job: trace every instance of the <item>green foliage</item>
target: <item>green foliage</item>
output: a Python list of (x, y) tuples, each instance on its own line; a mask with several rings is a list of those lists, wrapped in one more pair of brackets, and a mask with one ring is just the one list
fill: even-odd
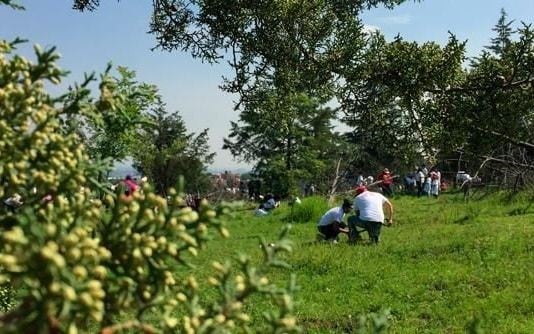
[(470, 66), (465, 68), (465, 42), (459, 42), (453, 34), (444, 47), (432, 42), (418, 43), (405, 41), (399, 36), (389, 43), (378, 33), (370, 34), (365, 45), (359, 49), (357, 66), (346, 68), (344, 74), (346, 81), (338, 88), (338, 97), (346, 112), (345, 123), (355, 128), (350, 137), (362, 152), (357, 165), (375, 167), (382, 165), (412, 166), (423, 161), (434, 165), (440, 157), (450, 157), (460, 150), (471, 158), (473, 166), (477, 166), (487, 159), (486, 167), (492, 167), (492, 173), (508, 174), (510, 179), (518, 175), (522, 178), (532, 159), (532, 99), (533, 93), (532, 68), (534, 37), (531, 25), (524, 24), (515, 31), (503, 12), (494, 30), (497, 34), (488, 48), (491, 52), (484, 50), (481, 55), (470, 60)]
[(301, 204), (294, 204), (291, 209), (291, 213), (289, 218), (292, 222), (301, 223), (317, 223), (324, 213), (327, 211), (328, 207), (326, 202), (323, 197), (316, 196), (311, 197), (307, 197), (302, 200)]
[[(0, 195), (3, 199), (18, 193), (24, 203), (13, 212), (4, 209), (0, 213), (0, 284), (7, 284), (0, 297), (1, 306), (10, 310), (0, 315), (0, 327), (3, 333), (74, 333), (78, 331), (110, 333), (133, 330), (155, 333), (185, 332), (190, 333), (253, 331), (246, 309), (247, 300), (254, 295), (270, 298), (275, 306), (262, 323), (273, 333), (293, 333), (299, 331), (292, 313), (291, 295), (295, 289), (294, 281), (285, 289), (269, 282), (265, 276), (268, 268), (283, 265), (278, 255), (292, 249), (282, 233), (279, 246), (265, 251), (265, 260), (254, 265), (244, 257), (240, 259), (238, 267), (232, 270), (229, 264), (215, 265), (217, 272), (210, 282), (221, 297), (214, 303), (200, 299), (201, 285), (187, 266), (217, 231), (225, 238), (229, 232), (223, 225), (222, 218), (227, 209), (221, 207), (215, 211), (203, 202), (197, 212), (187, 208), (181, 194), (171, 189), (167, 190), (168, 199), (158, 196), (147, 186), (130, 196), (108, 193), (101, 202), (93, 196), (94, 192), (103, 190), (97, 179), (106, 167), (90, 158), (78, 131), (64, 121), (71, 117), (98, 117), (93, 104), (87, 103), (89, 78), (61, 98), (51, 98), (44, 89), (45, 81), (56, 85), (65, 74), (55, 64), (58, 57), (54, 50), (35, 48), (37, 63), (33, 63), (13, 53), (18, 40), (12, 43), (0, 41)], [(118, 101), (126, 101), (125, 93), (104, 77), (100, 87), (102, 93), (98, 104), (111, 107)], [(17, 292), (13, 299), (11, 287)]]
[(1, 286), (0, 287), (0, 311), (2, 312), (6, 312), (10, 310), (14, 305), (15, 294), (13, 289), (10, 284), (5, 284)]
[(210, 185), (206, 170), (206, 166), (212, 162), (215, 154), (209, 152), (208, 136), (207, 129), (196, 135), (194, 133), (188, 134), (184, 122), (178, 113), (166, 114), (165, 105), (161, 102), (146, 117), (150, 123), (136, 133), (132, 154), (134, 165), (142, 172), (147, 175), (159, 194), (166, 194), (170, 188), (176, 185), (180, 176), (184, 177), (187, 181), (185, 185), (185, 191), (189, 193), (197, 193), (206, 191)]
[(269, 93), (253, 102), (246, 104), (240, 116), (240, 122), (232, 122), (232, 129), (223, 147), (230, 150), (234, 156), (238, 156), (249, 162), (256, 162), (255, 173), (264, 180), (267, 189), (271, 192), (284, 196), (297, 194), (297, 180), (312, 180), (316, 183), (320, 183), (320, 178), (334, 169), (339, 153), (337, 149), (341, 140), (333, 130), (332, 120), (335, 116), (335, 111), (330, 108), (322, 107), (320, 101), (305, 94), (296, 93), (291, 97), (286, 96), (287, 92), (280, 93), (278, 89), (276, 93)]
[[(531, 260), (534, 210), (532, 206), (521, 216), (509, 216), (511, 209), (528, 207), (531, 197), (525, 195), (517, 196), (511, 201), (507, 199), (510, 194), (498, 193), (479, 201), (464, 202), (462, 194), (450, 193), (437, 198), (396, 197), (392, 200), (395, 210), (395, 226), (382, 229), (381, 242), (377, 247), (363, 244), (352, 246), (346, 243), (346, 236), (341, 236), (339, 245), (315, 242), (317, 220), (304, 224), (293, 224), (290, 233), (293, 244), (293, 252), (283, 258), (292, 268), (277, 270), (269, 279), (280, 282), (289, 272), (298, 276), (299, 290), (294, 299), (297, 320), (305, 333), (352, 333), (361, 328), (359, 318), (366, 318), (365, 333), (372, 333), (372, 313), (383, 319), (377, 323), (383, 325), (387, 318), (387, 333), (421, 333), (464, 332), (478, 318), (476, 326), (487, 333), (530, 333), (534, 328), (534, 322), (531, 316), (533, 300), (525, 297), (534, 293), (531, 282), (534, 265)], [(267, 217), (253, 217), (253, 212), (241, 212), (226, 226), (237, 238), (224, 241), (214, 240), (198, 259), (198, 267), (203, 268), (216, 259), (223, 259), (237, 251), (246, 252), (253, 259), (261, 260), (261, 250), (255, 236), (260, 235), (276, 246), (277, 227), (290, 220), (291, 208), (283, 204)], [(270, 304), (257, 301), (251, 317), (260, 320), (262, 312), (270, 308)], [(478, 216), (469, 219), (461, 224), (455, 222), (467, 213), (479, 212)], [(210, 269), (200, 270), (199, 275), (210, 275)], [(380, 312), (389, 309), (389, 314)]]
[[(466, 68), (465, 42), (458, 41), (452, 33), (445, 47), (433, 42), (418, 43), (406, 41), (399, 36), (389, 43), (380, 33), (368, 34), (358, 16), (364, 10), (382, 5), (390, 9), (404, 0), (363, 0), (342, 2), (325, 0), (248, 2), (167, 0), (154, 2), (151, 29), (160, 47), (167, 50), (179, 49), (211, 63), (225, 58), (236, 74), (224, 79), (223, 90), (239, 96), (235, 109), (242, 113), (239, 122), (232, 124), (232, 133), (224, 145), (241, 159), (255, 162), (257, 171), (262, 176), (273, 175), (271, 188), (282, 194), (291, 194), (297, 180), (311, 179), (317, 182), (325, 172), (334, 171), (336, 155), (342, 155), (347, 163), (340, 168), (343, 175), (352, 166), (369, 170), (388, 165), (400, 170), (421, 163), (436, 164), (440, 158), (454, 155), (460, 150), (476, 165), (488, 159), (493, 170), (508, 178), (508, 169), (513, 168), (512, 177), (524, 178), (526, 168), (531, 170), (532, 152), (532, 81), (533, 35), (531, 25), (523, 23), (519, 29), (515, 29), (502, 11), (490, 46)], [(320, 158), (314, 158), (321, 145), (302, 135), (307, 120), (303, 111), (316, 118), (321, 118), (326, 104), (334, 99), (339, 102), (344, 122), (354, 128), (348, 135), (352, 146), (349, 151), (322, 152)], [(97, 8), (99, 1), (74, 1), (75, 8), (80, 10)], [(332, 130), (323, 131), (322, 142), (341, 147), (331, 140)], [(308, 111), (302, 102), (303, 98), (317, 104)], [(322, 121), (328, 125), (335, 115), (331, 114)], [(529, 183), (533, 178), (531, 174), (522, 183)], [(277, 172), (283, 165), (286, 170)]]
[(439, 106), (436, 102), (434, 91), (448, 87), (457, 83), (462, 74), (462, 63), (464, 59), (465, 45), (452, 36), (446, 45), (442, 47), (433, 42), (422, 43), (408, 42), (399, 37), (388, 43), (380, 33), (374, 33), (368, 37), (368, 44), (361, 52), (363, 59), (358, 66), (347, 69), (347, 82), (340, 90), (339, 98), (348, 110), (344, 121), (355, 129), (351, 135), (351, 140), (359, 144), (363, 153), (358, 162), (367, 169), (386, 165), (401, 166), (418, 164), (422, 159), (429, 160), (441, 149), (441, 143), (446, 139), (442, 137), (446, 133), (445, 124), (439, 117)]
[(493, 29), (497, 36), (491, 39), (491, 45), (487, 47), (494, 53), (498, 55), (504, 54), (505, 50), (510, 46), (513, 30), (511, 26), (513, 23), (513, 21), (507, 21), (507, 14), (504, 9), (501, 9), (501, 15), (496, 25)]
[(86, 143), (91, 157), (102, 159), (109, 159), (114, 162), (122, 160), (131, 154), (134, 138), (134, 134), (145, 121), (145, 116), (151, 106), (160, 98), (157, 94), (157, 90), (154, 86), (144, 83), (135, 82), (135, 72), (123, 67), (117, 67), (118, 77), (110, 76), (111, 65), (107, 70), (101, 78), (100, 91), (100, 99), (94, 103), (96, 110), (93, 117), (86, 119)]
[[(224, 78), (223, 90), (239, 96), (235, 108), (241, 112), (239, 122), (233, 123), (229, 138), (225, 142), (225, 148), (230, 149), (233, 155), (247, 161), (256, 163), (256, 173), (265, 178), (271, 191), (281, 195), (295, 194), (297, 181), (307, 180), (320, 184), (329, 172), (335, 171), (339, 150), (323, 148), (328, 147), (339, 147), (336, 134), (332, 132), (331, 122), (335, 117), (335, 111), (324, 106), (335, 96), (335, 84), (344, 80), (344, 72), (359, 62), (360, 50), (365, 43), (364, 27), (357, 15), (364, 10), (382, 5), (390, 8), (405, 1), (401, 0), (364, 0), (345, 2), (325, 0), (302, 1), (232, 2), (217, 0), (210, 1), (167, 0), (154, 2), (151, 31), (157, 38), (158, 46), (167, 50), (177, 49), (190, 52), (194, 56), (210, 62), (226, 59), (235, 73), (234, 77)], [(88, 1), (74, 1), (76, 10), (93, 9), (100, 3)]]

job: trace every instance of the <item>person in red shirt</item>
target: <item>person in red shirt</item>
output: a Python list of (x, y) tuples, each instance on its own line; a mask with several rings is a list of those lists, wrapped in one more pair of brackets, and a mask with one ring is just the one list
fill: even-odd
[(393, 188), (392, 190), (393, 182), (393, 177), (390, 172), (387, 168), (384, 168), (382, 172), (381, 171), (377, 177), (377, 181), (380, 181), (380, 186), (382, 190), (383, 195), (388, 196), (392, 196), (393, 194)]
[(125, 195), (128, 196), (132, 195), (138, 188), (139, 187), (129, 174), (127, 175), (124, 181), (125, 191)]

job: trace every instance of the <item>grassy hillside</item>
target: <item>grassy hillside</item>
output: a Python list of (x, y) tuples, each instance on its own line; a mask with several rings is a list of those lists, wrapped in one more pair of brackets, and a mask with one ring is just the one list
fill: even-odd
[[(201, 276), (208, 276), (211, 270), (209, 264), (212, 260), (224, 261), (239, 252), (259, 258), (261, 250), (256, 236), (260, 235), (275, 241), (282, 226), (293, 220), (290, 236), (294, 243), (294, 252), (286, 258), (292, 268), (272, 271), (271, 278), (282, 283), (286, 281), (291, 273), (296, 274), (300, 290), (295, 299), (298, 320), (306, 333), (333, 333), (354, 332), (357, 316), (390, 309), (388, 333), (452, 333), (463, 332), (469, 324), (477, 323), (488, 333), (534, 333), (534, 206), (528, 196), (511, 198), (501, 195), (466, 203), (460, 195), (443, 195), (439, 199), (427, 198), (399, 197), (392, 199), (395, 209), (395, 227), (383, 228), (381, 245), (347, 245), (344, 236), (340, 244), (314, 243), (317, 221), (327, 206), (322, 198), (308, 198), (292, 212), (289, 207), (283, 206), (267, 217), (254, 217), (252, 210), (241, 210), (229, 224), (231, 238), (226, 240), (215, 240), (194, 260)], [(248, 306), (258, 318), (270, 305), (266, 302), (258, 302)]]

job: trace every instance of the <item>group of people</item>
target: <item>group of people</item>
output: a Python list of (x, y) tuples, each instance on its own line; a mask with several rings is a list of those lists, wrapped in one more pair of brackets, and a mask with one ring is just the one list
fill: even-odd
[(436, 167), (432, 167), (429, 171), (426, 167), (422, 166), (418, 167), (416, 171), (406, 176), (404, 180), (404, 185), (408, 192), (416, 193), (418, 197), (425, 195), (430, 196), (438, 197), (442, 186), (442, 182), (441, 173)]
[[(337, 243), (339, 234), (347, 234), (349, 242), (354, 243), (360, 238), (360, 233), (366, 231), (371, 242), (376, 244), (379, 242), (382, 225), (390, 226), (393, 222), (393, 205), (385, 196), (380, 193), (368, 190), (366, 186), (362, 185), (356, 188), (356, 195), (352, 201), (345, 199), (340, 207), (335, 207), (329, 210), (323, 215), (318, 224), (319, 237), (324, 240), (328, 240)], [(350, 213), (354, 209), (355, 214), (348, 217), (346, 224), (343, 220), (345, 215)]]
[[(7, 198), (3, 201), (3, 209), (10, 213), (15, 213), (16, 210), (24, 204), (24, 202), (23, 198), (20, 194), (16, 193), (13, 194), (13, 195)], [(51, 194), (47, 194), (43, 196), (42, 196), (40, 200), (40, 204), (44, 205), (52, 201), (53, 197)], [(36, 195), (37, 193), (37, 189), (35, 186), (31, 191), (31, 195)]]
[(384, 168), (384, 169), (380, 171), (376, 177), (376, 182), (374, 177), (370, 176), (364, 177), (363, 172), (359, 171), (356, 183), (356, 187), (365, 186), (367, 187), (377, 185), (375, 186), (379, 187), (383, 195), (389, 197), (393, 195), (393, 191), (394, 181), (395, 176), (392, 175), (388, 168)]

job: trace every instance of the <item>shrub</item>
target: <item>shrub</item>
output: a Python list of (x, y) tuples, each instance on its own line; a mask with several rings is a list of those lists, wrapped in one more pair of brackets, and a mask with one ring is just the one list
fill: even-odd
[(315, 196), (303, 198), (302, 203), (294, 205), (291, 210), (289, 219), (294, 222), (301, 223), (318, 222), (322, 215), (327, 211), (328, 207), (326, 200), (323, 197)]
[[(0, 248), (1, 283), (18, 288), (14, 308), (0, 316), (1, 332), (24, 333), (53, 333), (100, 329), (102, 333), (111, 333), (134, 327), (147, 332), (230, 332), (239, 327), (242, 331), (251, 331), (248, 316), (242, 305), (250, 295), (259, 293), (271, 298), (277, 307), (266, 319), (271, 332), (298, 332), (292, 312), (291, 295), (294, 285), (281, 289), (270, 283), (265, 274), (270, 266), (283, 264), (276, 258), (278, 253), (291, 250), (288, 241), (281, 240), (276, 248), (268, 247), (263, 264), (255, 269), (245, 256), (238, 259), (239, 269), (231, 270), (231, 263), (214, 263), (215, 273), (208, 281), (220, 295), (216, 303), (203, 303), (198, 294), (200, 284), (192, 272), (176, 276), (171, 268), (189, 264), (190, 257), (195, 256), (216, 230), (223, 236), (229, 236), (222, 220), (225, 208), (214, 210), (204, 201), (198, 213), (187, 208), (180, 193), (170, 189), (170, 200), (159, 197), (148, 187), (130, 197), (109, 193), (101, 200), (93, 198), (92, 193), (104, 190), (97, 181), (103, 165), (90, 160), (79, 136), (65, 121), (72, 115), (87, 115), (97, 113), (99, 107), (114, 108), (115, 102), (126, 97), (118, 96), (104, 79), (100, 85), (101, 97), (93, 104), (87, 87), (92, 77), (60, 98), (53, 98), (44, 91), (45, 81), (56, 85), (65, 75), (55, 64), (58, 58), (53, 49), (43, 51), (36, 46), (37, 64), (13, 54), (18, 40), (11, 43), (0, 41), (0, 197), (4, 198), (19, 193), (25, 203), (14, 212), (0, 212), (1, 239)], [(144, 316), (149, 312), (157, 317), (149, 323)], [(12, 299), (8, 288), (9, 299), (1, 295), (3, 306)], [(125, 319), (120, 324), (116, 319)]]

